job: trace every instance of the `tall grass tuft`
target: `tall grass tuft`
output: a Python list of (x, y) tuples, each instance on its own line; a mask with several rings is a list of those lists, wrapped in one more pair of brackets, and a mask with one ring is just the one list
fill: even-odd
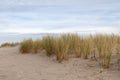
[(98, 34), (94, 36), (94, 42), (95, 46), (97, 49), (99, 53), (99, 58), (102, 58), (103, 57), (102, 50), (103, 42), (104, 36), (99, 34)]
[(29, 40), (25, 40), (21, 42), (20, 47), (20, 52), (23, 53), (28, 53), (32, 51), (33, 49), (33, 40), (31, 39), (27, 39)]
[(40, 50), (41, 48), (42, 50), (42, 40), (40, 39), (38, 39), (33, 42), (33, 47), (34, 53), (38, 53)]
[(113, 46), (113, 42), (114, 44), (112, 37), (114, 36), (108, 35), (99, 35), (95, 36), (95, 42), (99, 53), (99, 57), (102, 62), (103, 69), (104, 68), (109, 68), (111, 58)]
[(80, 57), (81, 57), (81, 50), (82, 52), (81, 47), (81, 39), (79, 35), (77, 34), (71, 34), (70, 39), (70, 43), (69, 41), (70, 47), (69, 45), (69, 50), (73, 50), (71, 51), (75, 54), (77, 58)]
[(113, 42), (111, 36), (106, 36), (105, 40), (104, 41), (103, 47), (102, 50), (103, 48), (102, 52), (104, 53), (103, 58), (104, 58), (103, 67), (105, 68), (109, 68), (110, 63), (111, 59), (112, 52), (113, 46)]
[(45, 49), (47, 53), (46, 52), (47, 56), (52, 56), (50, 55), (55, 54), (54, 48), (55, 46), (55, 38), (52, 36), (48, 36), (50, 35), (43, 37), (42, 41), (42, 45), (44, 49)]
[(120, 36), (116, 36), (116, 40), (117, 50), (117, 54), (120, 54)]
[(68, 52), (69, 44), (67, 44), (67, 40), (65, 36), (63, 36), (57, 39), (56, 40), (55, 53), (56, 51), (56, 57), (59, 62), (61, 62), (65, 59), (68, 59)]
[(88, 38), (83, 38), (82, 42), (82, 46), (81, 47), (83, 51), (82, 50), (83, 55), (82, 53), (84, 59), (88, 59), (89, 56), (91, 51), (90, 39)]

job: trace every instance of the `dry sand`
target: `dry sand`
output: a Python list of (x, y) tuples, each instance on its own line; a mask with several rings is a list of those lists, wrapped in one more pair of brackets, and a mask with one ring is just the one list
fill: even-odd
[(7, 47), (5, 48), (0, 48), (0, 80), (120, 80), (120, 71), (119, 71), (115, 68), (114, 67), (107, 70), (103, 70), (103, 72), (101, 73), (99, 73), (99, 66), (97, 62), (88, 60), (84, 60), (79, 58), (71, 58), (67, 61), (61, 62), (63, 63), (58, 63), (53, 55), (51, 58), (46, 56), (44, 51), (40, 52), (42, 53), (34, 54), (20, 54), (18, 47)]

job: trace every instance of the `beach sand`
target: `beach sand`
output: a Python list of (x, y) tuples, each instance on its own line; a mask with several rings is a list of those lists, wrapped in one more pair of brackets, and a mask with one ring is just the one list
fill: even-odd
[(41, 51), (40, 53), (36, 54), (22, 54), (19, 52), (19, 48), (18, 46), (16, 47), (8, 47), (0, 48), (0, 80), (120, 80), (120, 71), (113, 67), (109, 69), (104, 69), (102, 73), (99, 72), (100, 70), (98, 63), (95, 61), (91, 61), (90, 59), (86, 60), (78, 58), (71, 58), (67, 61), (63, 61), (62, 63), (58, 63), (55, 58), (55, 56), (48, 57), (45, 55), (45, 51)]

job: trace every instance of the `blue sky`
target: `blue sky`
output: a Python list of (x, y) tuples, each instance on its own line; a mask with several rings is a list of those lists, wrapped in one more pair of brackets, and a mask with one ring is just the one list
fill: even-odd
[(112, 33), (110, 32), (117, 33), (120, 29), (120, 0), (0, 0), (0, 32), (5, 33), (11, 32), (12, 33), (32, 33), (51, 32), (94, 32), (99, 32)]

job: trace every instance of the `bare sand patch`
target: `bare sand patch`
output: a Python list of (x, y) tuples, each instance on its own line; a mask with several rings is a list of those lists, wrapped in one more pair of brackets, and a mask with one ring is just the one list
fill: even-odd
[(99, 72), (99, 67), (98, 63), (94, 61), (86, 60), (78, 58), (71, 58), (67, 61), (63, 61), (62, 63), (58, 63), (55, 58), (54, 56), (50, 57), (47, 57), (44, 51), (40, 52), (42, 53), (34, 54), (20, 54), (18, 46), (16, 47), (8, 47), (0, 48), (0, 80), (120, 80), (120, 71), (119, 71), (113, 67), (114, 68), (107, 69), (102, 71), (104, 72), (100, 73)]

